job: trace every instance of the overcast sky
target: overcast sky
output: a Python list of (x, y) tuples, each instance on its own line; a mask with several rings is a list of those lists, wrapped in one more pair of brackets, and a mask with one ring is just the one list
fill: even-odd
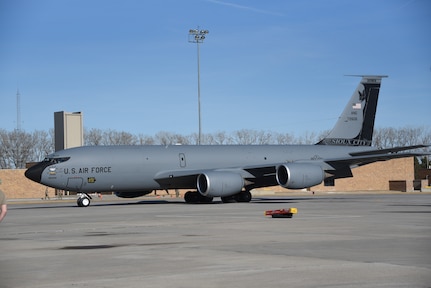
[(52, 129), (55, 111), (83, 112), (85, 128), (111, 129), (149, 136), (164, 131), (186, 135), (198, 132), (197, 69), (197, 46), (188, 42), (188, 30), (199, 27), (210, 31), (200, 49), (202, 133), (229, 132), (242, 129), (250, 129), (290, 133), (300, 136), (308, 132), (321, 132), (332, 127), (357, 85), (359, 78), (343, 76), (347, 74), (382, 74), (390, 76), (383, 80), (376, 120), (376, 127), (431, 126), (431, 1), (424, 0), (358, 1), (332, 0), (279, 1), (242, 0), (115, 0), (0, 0), (0, 128), (12, 131), (17, 127), (17, 88), (20, 93), (21, 128), (28, 132)]

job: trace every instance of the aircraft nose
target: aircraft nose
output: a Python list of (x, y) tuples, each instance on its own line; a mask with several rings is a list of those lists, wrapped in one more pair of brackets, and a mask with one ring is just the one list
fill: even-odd
[(48, 165), (45, 165), (41, 162), (29, 168), (25, 171), (25, 176), (29, 179), (36, 182), (40, 183), (41, 181), (41, 179), (42, 173), (47, 166)]

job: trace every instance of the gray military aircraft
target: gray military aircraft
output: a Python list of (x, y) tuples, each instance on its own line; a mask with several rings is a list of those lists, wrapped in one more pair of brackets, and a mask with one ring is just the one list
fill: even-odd
[(133, 198), (148, 194), (155, 190), (180, 189), (193, 189), (185, 194), (185, 201), (189, 203), (210, 202), (216, 197), (221, 197), (223, 202), (249, 202), (252, 198), (251, 190), (255, 188), (279, 185), (285, 188), (300, 189), (314, 186), (323, 182), (327, 185), (333, 185), (335, 179), (352, 177), (352, 168), (378, 161), (421, 155), (413, 152), (399, 152), (428, 146), (421, 145), (383, 149), (375, 149), (371, 147), (376, 109), (381, 81), (385, 76), (361, 76), (362, 78), (330, 134), (315, 145), (199, 145), (149, 146), (95, 146), (77, 147), (56, 152), (47, 156), (43, 161), (25, 171), (25, 177), (42, 184), (59, 189), (78, 192), (77, 206), (85, 207), (90, 205), (90, 192), (101, 192), (114, 191), (118, 197)]

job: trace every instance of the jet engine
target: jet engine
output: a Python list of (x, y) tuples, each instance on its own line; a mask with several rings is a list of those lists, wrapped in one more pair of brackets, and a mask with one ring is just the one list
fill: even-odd
[(244, 186), (244, 180), (240, 174), (230, 172), (222, 171), (211, 171), (206, 173), (200, 174), (197, 179), (197, 189), (200, 194), (204, 196), (211, 197), (221, 197), (230, 196), (236, 194), (240, 192)]
[(276, 179), (279, 185), (285, 188), (296, 189), (301, 189), (306, 188), (320, 184), (324, 180), (325, 174), (323, 170), (320, 166), (312, 164), (300, 163), (289, 163), (278, 166), (276, 170)]
[(124, 198), (134, 198), (143, 196), (152, 192), (153, 191), (130, 191), (124, 192), (125, 191), (121, 192), (114, 192), (117, 197)]

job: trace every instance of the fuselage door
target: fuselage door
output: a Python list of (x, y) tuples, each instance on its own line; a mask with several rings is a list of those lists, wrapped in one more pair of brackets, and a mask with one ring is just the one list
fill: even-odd
[(185, 166), (186, 168), (186, 158), (184, 153), (180, 153), (179, 155), (179, 159), (180, 167), (184, 168)]
[(83, 183), (83, 178), (79, 177), (69, 177), (67, 183), (67, 188), (68, 188), (73, 191), (80, 191), (82, 187)]

